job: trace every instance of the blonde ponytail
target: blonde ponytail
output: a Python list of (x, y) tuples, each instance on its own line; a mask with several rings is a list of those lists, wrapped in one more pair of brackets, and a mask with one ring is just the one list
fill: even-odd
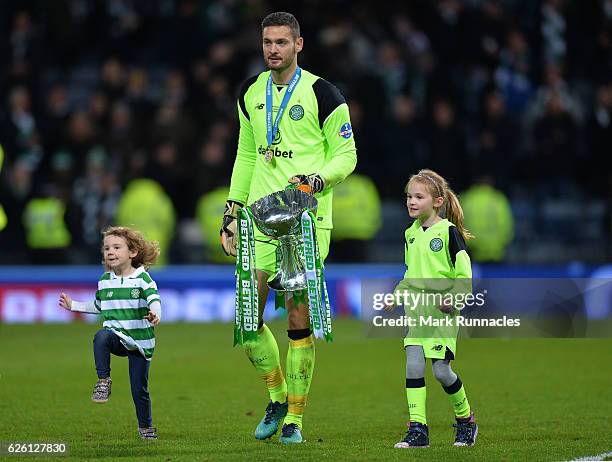
[(464, 221), (464, 214), (458, 198), (452, 189), (447, 186), (445, 193), (446, 205), (446, 218), (455, 225), (462, 236), (466, 241), (475, 237), (470, 231), (466, 229)]

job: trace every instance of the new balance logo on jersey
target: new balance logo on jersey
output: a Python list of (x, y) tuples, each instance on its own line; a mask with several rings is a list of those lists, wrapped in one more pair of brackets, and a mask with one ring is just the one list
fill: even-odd
[[(293, 154), (292, 150), (287, 151), (283, 151), (278, 148), (275, 148), (274, 153), (274, 157), (280, 158), (280, 157), (293, 159), (292, 158)], [(258, 148), (258, 153), (261, 155), (265, 156), (266, 150), (266, 148), (261, 145)]]
[(430, 349), (436, 351), (441, 351), (443, 347), (443, 345), (435, 345)]
[(265, 104), (264, 103), (260, 103), (255, 106), (255, 109), (262, 110), (265, 106)]
[(113, 291), (108, 291), (107, 294), (107, 298), (111, 298), (113, 295)]
[(411, 244), (414, 242), (415, 238), (413, 237), (409, 239), (408, 243)]

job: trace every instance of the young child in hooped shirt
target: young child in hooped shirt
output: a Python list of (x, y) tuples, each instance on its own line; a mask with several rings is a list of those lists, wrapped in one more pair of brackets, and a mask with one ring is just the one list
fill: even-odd
[(93, 344), (95, 363), (98, 379), (94, 387), (92, 401), (98, 403), (106, 403), (111, 393), (110, 355), (128, 357), (131, 391), (137, 414), (139, 436), (143, 439), (157, 439), (157, 431), (152, 425), (151, 401), (148, 390), (148, 373), (155, 346), (154, 326), (158, 325), (161, 319), (161, 306), (156, 284), (146, 270), (156, 262), (159, 255), (159, 249), (156, 243), (147, 241), (140, 232), (126, 227), (111, 227), (103, 231), (103, 243), (102, 247), (103, 263), (106, 271), (99, 280), (95, 300), (87, 302), (74, 301), (66, 292), (60, 295), (59, 303), (62, 308), (72, 311), (102, 315), (103, 327), (94, 336)]

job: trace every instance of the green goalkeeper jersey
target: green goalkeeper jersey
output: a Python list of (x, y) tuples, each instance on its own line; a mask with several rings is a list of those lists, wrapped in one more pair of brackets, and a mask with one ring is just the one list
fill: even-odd
[[(319, 174), (325, 181), (325, 190), (315, 195), (318, 200), (317, 228), (332, 228), (332, 187), (343, 180), (354, 170), (356, 163), (356, 149), (347, 104), (337, 88), (323, 79), (302, 69), (301, 78), (295, 88), (280, 122), (278, 131), (271, 147), (274, 153), (271, 162), (265, 161), (265, 153), (268, 147), (266, 136), (266, 88), (270, 71), (266, 71), (247, 80), (242, 86), (238, 100), (238, 111), (240, 126), (237, 154), (234, 165), (228, 199), (249, 205), (262, 197), (285, 188), (290, 177), (299, 174)], [(275, 118), (288, 85), (273, 84), (273, 118)]]

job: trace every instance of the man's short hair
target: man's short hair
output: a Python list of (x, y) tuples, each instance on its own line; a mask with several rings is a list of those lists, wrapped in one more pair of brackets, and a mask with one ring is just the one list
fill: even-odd
[(263, 33), (263, 29), (270, 26), (286, 26), (290, 28), (294, 40), (300, 37), (300, 27), (298, 22), (294, 15), (290, 13), (286, 12), (275, 12), (266, 16), (261, 23), (262, 31)]

